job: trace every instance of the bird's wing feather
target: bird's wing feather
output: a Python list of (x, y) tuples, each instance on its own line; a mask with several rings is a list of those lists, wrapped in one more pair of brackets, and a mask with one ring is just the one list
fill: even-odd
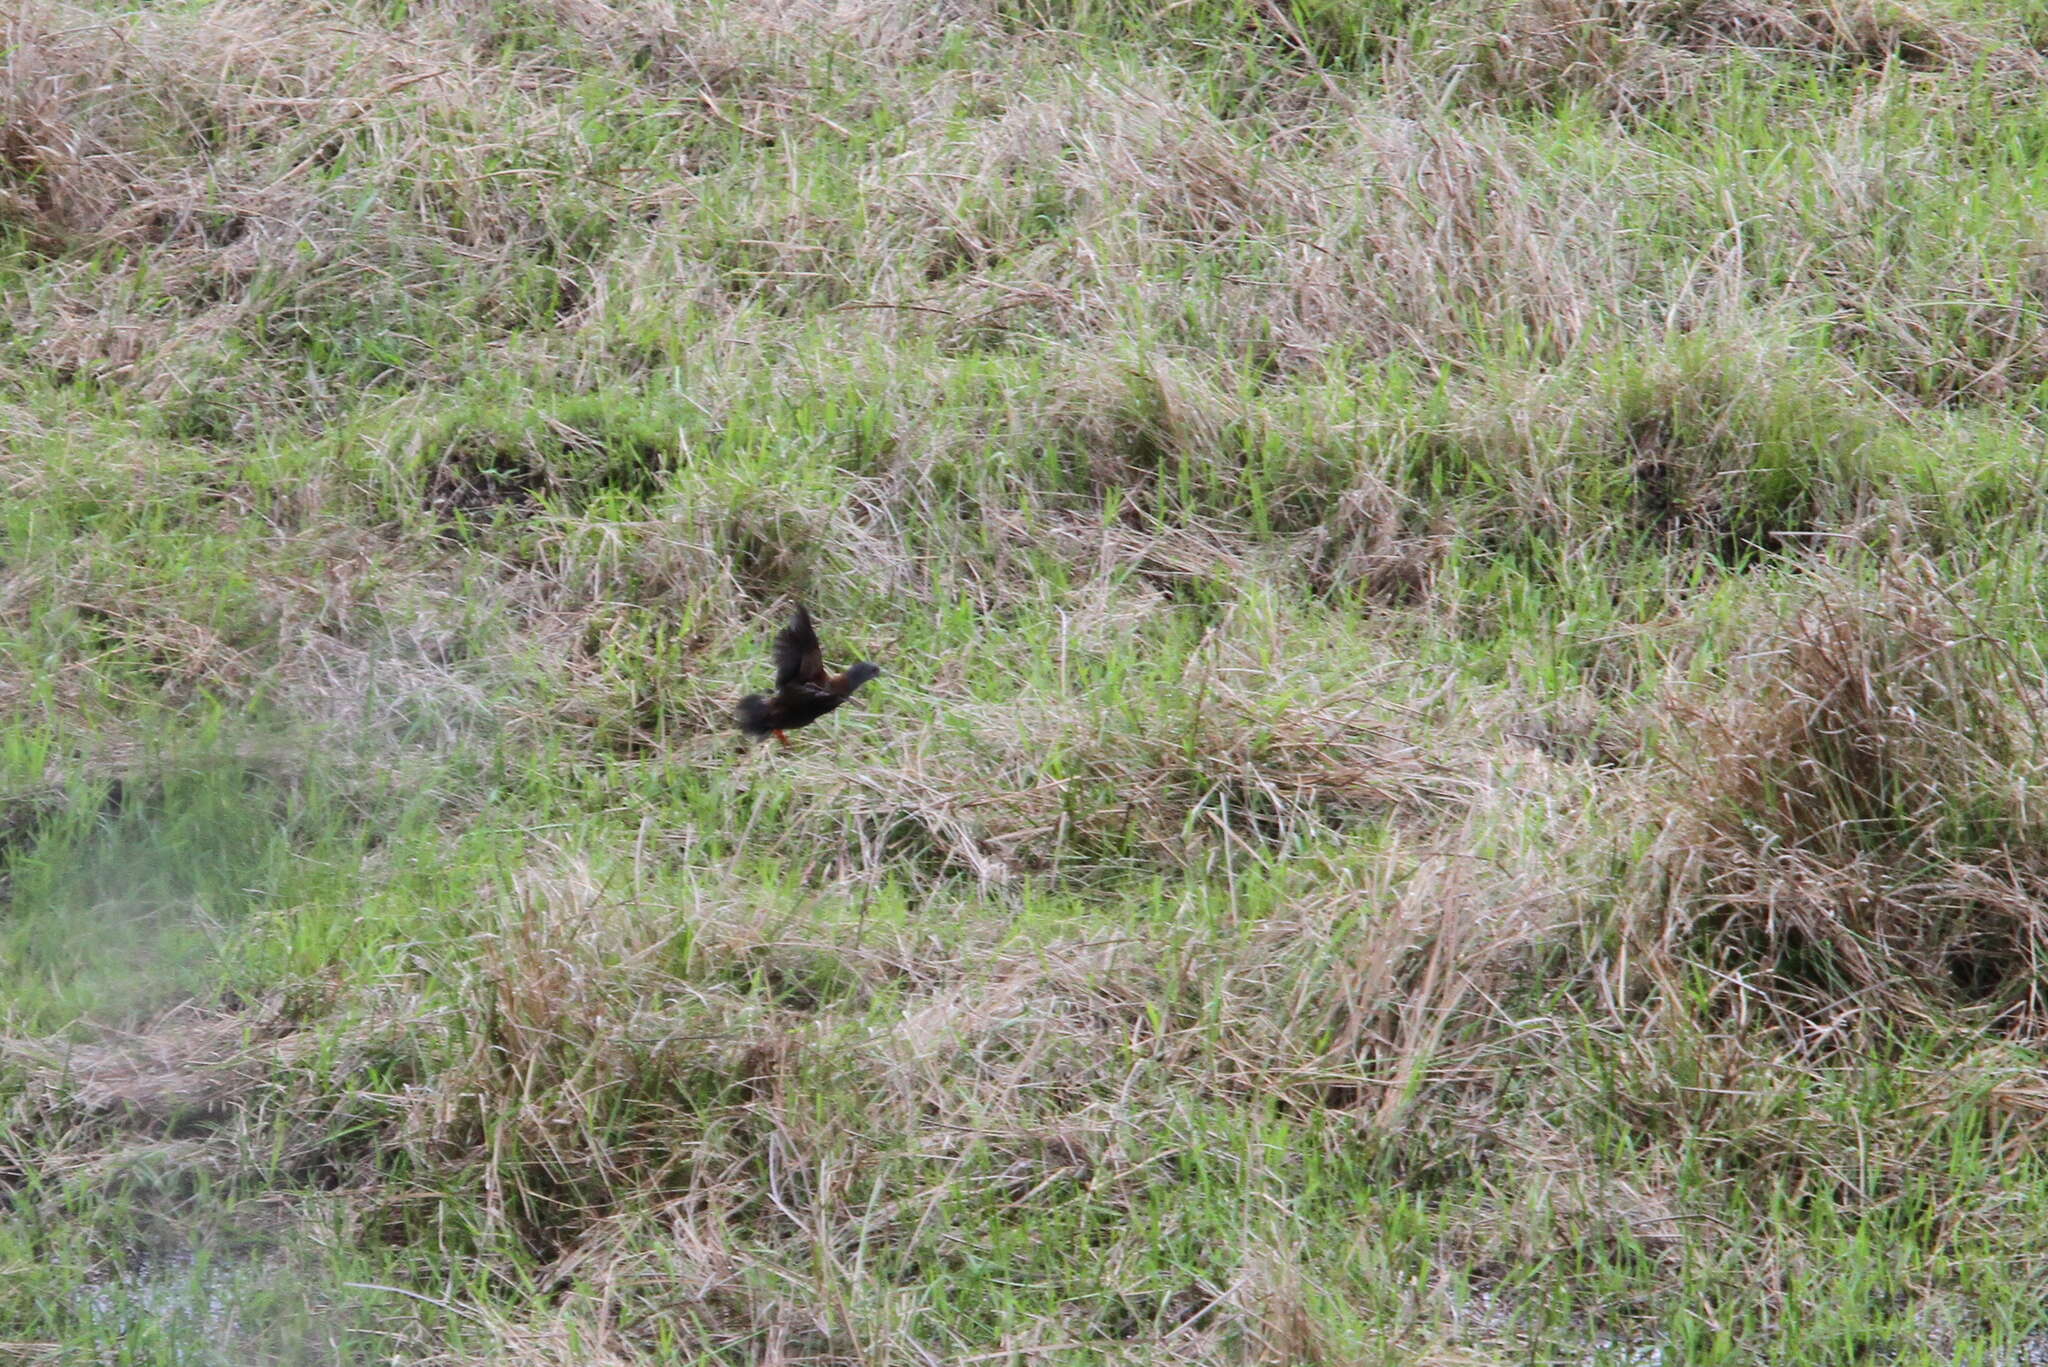
[(777, 688), (786, 688), (793, 684), (822, 681), (824, 674), (822, 651), (807, 609), (799, 605), (790, 623), (777, 636), (773, 651)]

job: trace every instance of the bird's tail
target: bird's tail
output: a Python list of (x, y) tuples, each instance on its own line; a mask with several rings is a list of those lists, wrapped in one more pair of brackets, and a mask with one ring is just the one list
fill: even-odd
[(745, 696), (738, 704), (735, 711), (735, 720), (739, 728), (746, 733), (763, 737), (774, 729), (770, 717), (770, 699), (765, 693)]

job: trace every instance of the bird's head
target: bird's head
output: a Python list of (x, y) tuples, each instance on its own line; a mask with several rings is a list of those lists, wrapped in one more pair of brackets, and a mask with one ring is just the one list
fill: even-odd
[(852, 665), (846, 672), (846, 689), (849, 694), (869, 680), (882, 673), (881, 667), (873, 662), (861, 661)]

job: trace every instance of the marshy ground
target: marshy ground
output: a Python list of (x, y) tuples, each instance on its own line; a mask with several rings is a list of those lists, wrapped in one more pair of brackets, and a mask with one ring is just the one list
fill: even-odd
[[(2047, 808), (2048, 20), (2020, 0), (1357, 0), (228, 1), (139, 6), (26, 2), (0, 23), (0, 1358), (34, 1364), (1251, 1363), (1255, 1364), (2002, 1363), (2048, 1318)], [(783, 753), (735, 750), (728, 717), (795, 597), (816, 609), (837, 663), (881, 659), (889, 672)]]

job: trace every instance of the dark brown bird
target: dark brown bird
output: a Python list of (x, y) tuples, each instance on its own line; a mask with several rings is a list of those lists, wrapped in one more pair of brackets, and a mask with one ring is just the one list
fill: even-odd
[(774, 735), (785, 748), (789, 743), (785, 731), (805, 726), (839, 707), (864, 683), (882, 672), (879, 665), (865, 661), (857, 662), (842, 674), (832, 675), (825, 670), (821, 648), (807, 609), (799, 604), (790, 623), (777, 635), (772, 651), (776, 670), (775, 691), (750, 695), (741, 700), (735, 713), (738, 726), (746, 734), (760, 736)]

